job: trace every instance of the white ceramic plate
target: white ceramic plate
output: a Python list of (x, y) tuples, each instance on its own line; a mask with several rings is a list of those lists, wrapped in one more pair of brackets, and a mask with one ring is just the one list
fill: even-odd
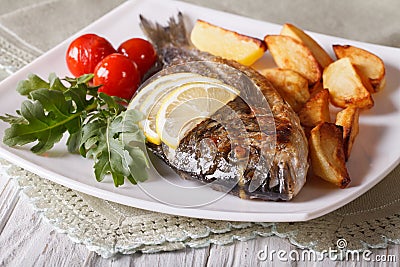
[[(325, 35), (310, 33), (330, 52), (332, 44), (352, 44), (366, 49), (378, 55), (384, 60), (387, 70), (387, 85), (384, 91), (374, 95), (375, 106), (372, 110), (363, 112), (360, 121), (360, 133), (356, 141), (348, 167), (353, 183), (346, 189), (338, 189), (322, 181), (308, 181), (297, 197), (292, 202), (269, 202), (244, 200), (228, 195), (208, 205), (195, 208), (183, 208), (164, 204), (150, 197), (138, 187), (128, 183), (120, 188), (115, 188), (111, 180), (100, 183), (96, 182), (92, 170), (92, 161), (67, 153), (64, 144), (59, 144), (44, 156), (38, 156), (31, 153), (27, 147), (13, 148), (0, 144), (0, 155), (10, 161), (41, 176), (68, 187), (97, 197), (139, 208), (160, 212), (193, 217), (226, 220), (249, 221), (304, 221), (326, 214), (353, 200), (371, 188), (381, 180), (399, 163), (400, 147), (400, 85), (399, 81), (400, 61), (400, 49), (357, 42)], [(165, 23), (167, 19), (181, 11), (193, 22), (200, 18), (245, 34), (261, 38), (268, 34), (279, 33), (281, 26), (195, 6), (180, 2), (139, 0), (141, 1), (128, 1), (53, 49), (7, 79), (0, 84), (0, 114), (9, 113), (19, 108), (22, 99), (15, 90), (18, 81), (26, 78), (29, 73), (36, 73), (47, 79), (49, 72), (55, 72), (60, 76), (69, 75), (63, 58), (69, 42), (75, 37), (83, 33), (92, 32), (105, 36), (116, 46), (129, 37), (144, 36), (139, 27), (139, 13), (150, 19)], [(174, 201), (184, 204), (190, 201), (190, 196), (164, 190), (166, 195), (175, 195)], [(275, 65), (267, 53), (264, 58), (255, 64), (258, 68)], [(0, 123), (0, 139), (8, 125), (5, 123)], [(157, 187), (159, 181), (153, 179), (149, 183)], [(167, 170), (164, 174), (168, 176), (175, 175)], [(212, 190), (205, 190), (204, 194), (213, 194)], [(190, 182), (181, 180), (182, 185), (186, 185)]]

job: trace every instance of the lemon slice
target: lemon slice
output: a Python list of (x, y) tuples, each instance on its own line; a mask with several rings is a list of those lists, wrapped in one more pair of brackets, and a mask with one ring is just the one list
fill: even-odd
[(137, 109), (143, 113), (145, 117), (145, 120), (139, 123), (143, 130), (146, 138), (149, 142), (159, 145), (161, 141), (158, 135), (155, 131), (155, 127), (151, 127), (153, 119), (154, 121), (156, 117), (149, 117), (149, 110), (152, 106), (148, 104), (144, 105), (146, 102), (150, 103), (148, 99), (155, 99), (158, 93), (164, 92), (166, 88), (171, 87), (171, 83), (175, 81), (183, 79), (192, 78), (199, 75), (192, 73), (174, 73), (166, 76), (162, 76), (152, 81), (144, 86), (132, 100), (128, 105), (127, 109)]
[(158, 78), (144, 86), (129, 104), (128, 109), (136, 108), (144, 114), (145, 118), (140, 124), (148, 141), (159, 146), (161, 144), (161, 140), (156, 131), (156, 124), (155, 122), (157, 113), (164, 97), (171, 91), (178, 87), (188, 83), (201, 81), (208, 82), (221, 83), (221, 81), (194, 73), (185, 72), (181, 73), (177, 73), (165, 75)]
[(162, 100), (156, 116), (156, 131), (162, 142), (173, 149), (177, 148), (181, 139), (200, 122), (214, 114), (219, 109), (234, 99), (239, 95), (239, 91), (229, 85), (221, 83), (207, 82), (193, 82), (181, 86), (172, 91)]
[(134, 109), (139, 107), (145, 100), (150, 94), (154, 93), (155, 89), (157, 91), (163, 90), (163, 85), (172, 81), (186, 78), (196, 76), (194, 75), (200, 76), (200, 75), (192, 73), (173, 73), (175, 74), (165, 75), (167, 76), (162, 76), (154, 80), (147, 84), (143, 87), (140, 90), (132, 99), (128, 106), (128, 109)]

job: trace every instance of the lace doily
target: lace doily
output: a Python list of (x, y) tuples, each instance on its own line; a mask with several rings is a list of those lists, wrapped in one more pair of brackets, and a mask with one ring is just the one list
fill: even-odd
[[(13, 73), (35, 59), (38, 55), (33, 54), (26, 51), (13, 44), (9, 41), (1, 36), (0, 37), (0, 70), (4, 73), (2, 78), (5, 78), (6, 74), (11, 74)], [(2, 31), (0, 31), (0, 35), (7, 34)]]
[[(288, 223), (252, 223), (217, 221), (176, 216), (152, 212), (125, 206), (100, 199), (77, 192), (47, 180), (2, 160), (1, 165), (2, 175), (11, 176), (30, 200), (37, 211), (41, 213), (46, 220), (61, 232), (67, 234), (73, 241), (85, 244), (89, 249), (105, 257), (109, 257), (117, 253), (127, 254), (136, 252), (151, 253), (176, 250), (188, 247), (196, 248), (208, 246), (210, 244), (228, 244), (237, 240), (244, 241), (260, 236), (276, 235), (283, 238), (288, 238), (291, 243), (299, 247), (320, 251), (335, 246), (337, 239), (342, 238), (347, 239), (348, 249), (357, 250), (385, 247), (390, 242), (400, 244), (400, 200), (397, 190), (400, 186), (400, 167), (398, 167), (373, 189), (351, 203), (338, 210), (320, 218), (306, 222)], [(3, 75), (14, 71), (36, 57), (0, 37), (0, 50), (2, 54), (0, 61), (0, 70)]]

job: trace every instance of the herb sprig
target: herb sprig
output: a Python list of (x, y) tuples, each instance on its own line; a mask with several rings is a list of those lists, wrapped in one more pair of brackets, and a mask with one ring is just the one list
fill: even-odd
[(68, 151), (72, 153), (78, 152), (84, 157), (92, 157), (94, 161), (94, 173), (97, 180), (101, 182), (108, 173), (112, 176), (115, 186), (123, 185), (126, 177), (133, 184), (147, 179), (148, 160), (144, 152), (145, 148), (144, 144), (145, 138), (141, 130), (138, 126), (138, 122), (142, 119), (142, 115), (136, 110), (126, 110), (123, 99), (96, 92), (99, 87), (93, 87), (88, 84), (93, 77), (92, 73), (76, 78), (66, 78), (62, 80), (54, 74), (50, 74), (47, 82), (38, 76), (31, 73), (27, 79), (20, 82), (17, 87), (17, 91), (28, 99), (22, 102), (20, 110), (16, 110), (16, 115), (6, 114), (0, 118), (11, 125), (5, 132), (3, 143), (9, 146), (20, 146), (32, 143), (31, 151), (37, 154), (42, 154), (50, 149), (61, 140), (64, 134), (69, 134), (67, 142)]

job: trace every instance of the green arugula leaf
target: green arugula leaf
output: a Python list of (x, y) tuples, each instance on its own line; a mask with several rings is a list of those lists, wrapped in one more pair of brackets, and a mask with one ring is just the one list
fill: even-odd
[(0, 119), (10, 124), (28, 124), (28, 122), (25, 118), (21, 116), (17, 116), (8, 114), (5, 114), (5, 116), (0, 116)]
[(105, 105), (109, 108), (106, 109), (110, 112), (110, 115), (114, 115), (118, 114), (122, 111), (125, 110), (125, 107), (120, 104), (126, 102), (127, 101), (120, 98), (114, 96), (110, 96), (106, 94), (101, 92), (102, 93), (99, 93), (98, 97), (100, 101), (99, 102), (100, 106)]
[(147, 177), (147, 168), (150, 166), (144, 151), (146, 151), (145, 140), (145, 136), (137, 124), (145, 117), (141, 113), (135, 110), (127, 110), (119, 115), (113, 122), (112, 126), (115, 130), (120, 132), (119, 139), (123, 144), (125, 151), (129, 152), (129, 157), (124, 157), (125, 161), (124, 164), (129, 170), (130, 175), (126, 177), (133, 183), (146, 181)]
[(77, 78), (75, 78), (65, 77), (64, 80), (68, 82), (72, 87), (76, 87), (74, 86), (81, 84), (87, 85), (86, 84), (93, 79), (94, 75), (95, 74), (85, 74)]
[[(40, 102), (44, 109), (49, 113), (48, 115), (54, 116), (57, 120), (62, 121), (68, 121), (71, 115), (70, 111), (73, 110), (73, 105), (71, 100), (66, 100), (63, 92), (46, 89), (39, 89), (30, 93), (31, 99)], [(73, 130), (69, 132), (76, 132)]]
[(89, 122), (91, 123), (86, 123), (82, 128), (81, 140), (80, 141), (79, 150), (80, 154), (84, 157), (91, 157), (96, 158), (102, 151), (104, 143), (99, 142), (104, 139), (105, 126), (107, 128), (107, 124), (104, 120), (96, 119)]
[(81, 137), (82, 133), (81, 132), (81, 127), (77, 132), (71, 133), (70, 136), (69, 136), (66, 144), (68, 149), (68, 152), (73, 153), (74, 153), (77, 151), (78, 151), (80, 143), (81, 143)]
[(29, 75), (28, 79), (20, 82), (17, 88), (18, 92), (29, 98), (21, 104), (21, 110), (17, 110), (17, 115), (4, 114), (0, 119), (10, 124), (10, 128), (6, 129), (3, 141), (6, 145), (14, 146), (37, 142), (31, 149), (35, 153), (41, 154), (52, 148), (55, 143), (59, 142), (65, 133), (70, 133), (66, 144), (69, 152), (78, 152), (84, 157), (92, 157), (94, 161), (94, 172), (96, 180), (101, 181), (110, 173), (114, 181), (115, 186), (123, 185), (125, 178), (134, 184), (147, 179), (147, 169), (149, 165), (145, 152), (145, 137), (138, 125), (139, 121), (143, 119), (143, 115), (134, 110), (125, 110), (126, 100), (96, 92), (98, 88), (89, 86), (88, 82), (93, 78), (92, 74), (86, 75), (76, 78), (66, 78), (62, 80), (54, 74), (50, 74), (48, 83), (36, 75)]
[(22, 103), (21, 114), (28, 122), (28, 124), (25, 123), (21, 124), (12, 124), (10, 128), (6, 129), (3, 141), (8, 146), (22, 145), (36, 141), (38, 141), (38, 143), (30, 149), (35, 153), (42, 153), (52, 148), (56, 142), (60, 141), (66, 129), (64, 125), (53, 118), (51, 114), (45, 114), (42, 104), (38, 101), (31, 101), (27, 100)]
[(67, 87), (62, 83), (61, 79), (58, 78), (55, 73), (51, 73), (49, 76), (49, 88), (53, 90), (57, 90), (63, 92), (67, 90)]
[[(86, 107), (93, 104), (94, 102), (94, 98), (88, 99), (87, 98), (87, 86), (78, 84), (76, 87), (72, 87), (68, 89), (64, 92), (65, 99), (68, 101), (68, 100), (72, 100), (74, 103), (76, 109), (75, 112), (79, 112), (80, 111), (85, 110)], [(73, 112), (73, 110), (70, 111)]]
[(50, 88), (50, 84), (42, 79), (38, 76), (33, 74), (30, 74), (27, 80), (23, 80), (19, 82), (16, 89), (20, 94), (24, 96), (28, 96), (32, 91), (39, 89), (45, 88), (49, 89)]
[(37, 140), (39, 143), (31, 149), (34, 153), (43, 153), (52, 148), (56, 142), (60, 141), (65, 131), (68, 131), (71, 135), (80, 130), (82, 122), (84, 118), (84, 112), (95, 109), (95, 105), (87, 105), (84, 110), (76, 109), (72, 100), (66, 100), (63, 92), (43, 88), (30, 92), (31, 100), (24, 101), (21, 110), (21, 115), (27, 121), (22, 123), (13, 123), (10, 128), (6, 130), (3, 142), (10, 146), (23, 145)]
[(111, 174), (114, 181), (115, 186), (119, 186), (124, 184), (125, 177), (134, 184), (138, 181), (143, 181), (147, 179), (147, 174), (148, 162), (144, 152), (145, 146), (145, 137), (138, 126), (138, 122), (142, 117), (136, 110), (127, 110), (114, 117), (102, 118), (97, 118), (92, 122), (87, 124), (82, 128), (83, 132), (81, 142), (81, 147), (80, 151), (83, 156), (91, 156), (95, 159), (94, 170), (97, 181), (102, 181), (107, 174)]

